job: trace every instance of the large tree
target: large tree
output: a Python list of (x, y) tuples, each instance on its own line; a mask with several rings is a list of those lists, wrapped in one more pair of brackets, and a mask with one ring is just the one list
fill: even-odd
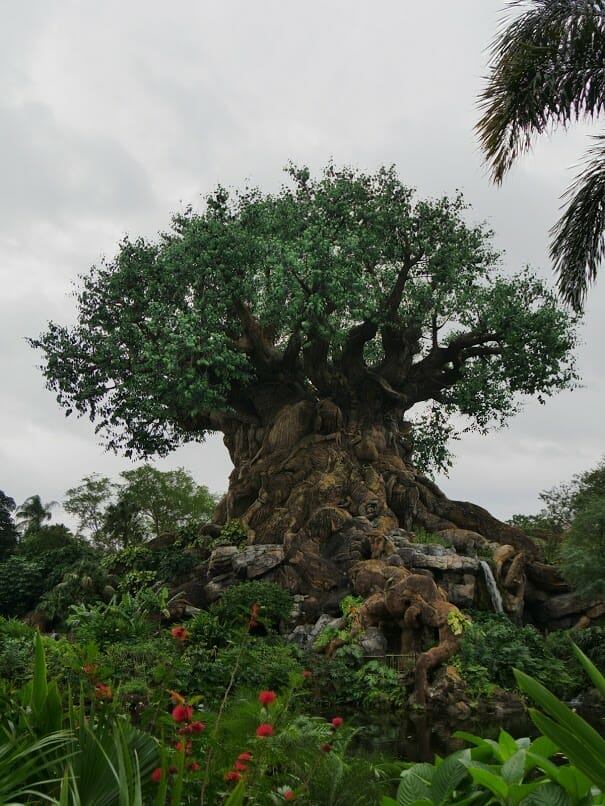
[(174, 217), (171, 229), (154, 242), (125, 238), (114, 261), (102, 263), (81, 279), (77, 325), (68, 328), (54, 323), (32, 344), (44, 351), (46, 379), (64, 407), (92, 417), (110, 448), (138, 455), (165, 454), (180, 443), (203, 438), (210, 431), (221, 431), (234, 463), (223, 517), (241, 517), (256, 542), (279, 543), (337, 529), (345, 517), (363, 515), (380, 531), (398, 525), (452, 523), (470, 527), (486, 514), (463, 514), (417, 473), (410, 458), (446, 462), (446, 439), (460, 426), (484, 430), (504, 422), (516, 409), (520, 395), (546, 396), (573, 384), (574, 321), (542, 283), (525, 270), (512, 278), (498, 270), (499, 259), (484, 225), (469, 225), (462, 197), (418, 200), (390, 168), (370, 175), (330, 166), (315, 180), (306, 169), (289, 169), (290, 183), (273, 195), (251, 189), (231, 194), (219, 187), (199, 214), (190, 209)]
[[(482, 116), (477, 127), (483, 149), (495, 182), (499, 183), (519, 156), (530, 149), (534, 137), (549, 131), (552, 127), (600, 115), (605, 105), (605, 0), (512, 0), (507, 6), (517, 14), (502, 27), (493, 44), (488, 79), (480, 97)], [(603, 135), (595, 137), (584, 167), (565, 195), (565, 210), (553, 229), (550, 251), (562, 297), (577, 309), (582, 307), (588, 284), (594, 279), (605, 252), (605, 143)]]

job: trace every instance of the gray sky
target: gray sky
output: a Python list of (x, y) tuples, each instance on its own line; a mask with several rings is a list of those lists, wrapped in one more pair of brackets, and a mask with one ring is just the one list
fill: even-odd
[[(66, 419), (35, 365), (40, 360), (23, 339), (40, 334), (49, 318), (65, 324), (74, 318), (73, 281), (104, 254), (111, 256), (123, 234), (154, 236), (183, 204), (196, 203), (218, 183), (239, 186), (247, 179), (269, 191), (282, 183), (282, 168), (290, 159), (318, 171), (329, 159), (370, 170), (394, 162), (403, 180), (427, 197), (462, 190), (473, 207), (471, 218), (490, 221), (511, 271), (529, 263), (548, 278), (547, 231), (558, 215), (559, 200), (588, 141), (585, 126), (541, 140), (498, 189), (490, 186), (473, 133), (477, 97), (487, 65), (486, 48), (497, 30), (504, 0), (372, 0), (221, 0), (185, 0), (169, 5), (158, 0), (88, 3), (77, 0), (31, 0), (1, 5), (0, 18), (0, 488), (19, 503), (34, 493), (46, 500), (62, 500), (65, 490), (93, 471), (115, 476), (131, 463), (102, 450), (89, 420)], [(595, 465), (605, 451), (603, 318), (605, 314), (605, 277), (591, 291), (578, 359), (584, 388), (558, 395), (543, 406), (531, 401), (503, 432), (468, 437), (456, 445), (457, 461), (448, 479), (437, 479), (449, 497), (475, 501), (501, 517), (539, 509), (538, 492)], [(161, 469), (183, 466), (214, 492), (225, 491), (231, 464), (218, 436), (203, 445), (189, 445), (156, 464)]]

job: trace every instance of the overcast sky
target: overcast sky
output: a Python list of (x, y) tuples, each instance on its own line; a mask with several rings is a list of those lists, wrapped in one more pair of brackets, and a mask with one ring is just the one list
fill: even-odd
[[(195, 204), (218, 183), (237, 186), (248, 180), (269, 190), (279, 187), (288, 160), (319, 170), (330, 159), (369, 170), (394, 162), (403, 180), (428, 197), (462, 190), (472, 206), (471, 219), (489, 221), (511, 271), (528, 263), (550, 279), (547, 256), (548, 228), (556, 219), (560, 199), (588, 142), (588, 129), (578, 127), (544, 140), (514, 169), (501, 188), (490, 186), (472, 129), (477, 119), (476, 99), (486, 72), (488, 46), (501, 20), (505, 0), (304, 0), (183, 0), (171, 5), (157, 0), (91, 3), (78, 0), (29, 0), (1, 5), (0, 18), (0, 488), (20, 503), (31, 494), (60, 502), (66, 490), (94, 471), (113, 476), (132, 466), (128, 460), (103, 451), (88, 420), (65, 419), (37, 368), (40, 359), (24, 340), (40, 333), (50, 318), (63, 324), (74, 320), (73, 282), (103, 255), (112, 256), (123, 234), (154, 236), (183, 204)], [(538, 492), (595, 465), (605, 451), (604, 278), (591, 290), (578, 361), (584, 388), (555, 396), (544, 407), (533, 401), (502, 432), (466, 438), (456, 446), (457, 460), (448, 478), (437, 479), (449, 497), (475, 501), (502, 518), (539, 509)], [(156, 464), (161, 469), (183, 466), (214, 492), (225, 491), (231, 464), (218, 436), (203, 445), (189, 445)]]

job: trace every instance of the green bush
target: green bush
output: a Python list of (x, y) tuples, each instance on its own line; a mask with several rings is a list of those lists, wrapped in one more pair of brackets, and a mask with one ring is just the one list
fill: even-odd
[(42, 594), (48, 589), (48, 582), (45, 565), (41, 560), (31, 559), (16, 555), (11, 555), (4, 562), (0, 563), (0, 615), (5, 617), (22, 616), (35, 607)]
[(593, 497), (586, 501), (582, 510), (578, 511), (569, 530), (566, 534), (560, 548), (560, 563), (562, 574), (571, 587), (586, 597), (596, 596), (605, 597), (605, 497)]
[(102, 647), (117, 641), (122, 641), (130, 639), (135, 640), (151, 636), (156, 628), (149, 618), (149, 610), (141, 606), (137, 598), (129, 594), (122, 594), (121, 598), (113, 597), (109, 603), (99, 603), (87, 605), (72, 605), (67, 620), (68, 628), (73, 629), (79, 641), (92, 641)]
[(221, 622), (227, 626), (240, 625), (250, 618), (253, 605), (259, 605), (259, 613), (255, 620), (261, 623), (269, 631), (276, 630), (281, 622), (288, 620), (293, 608), (293, 597), (276, 583), (257, 581), (250, 581), (228, 588), (222, 595), (221, 599), (215, 606), (215, 610)]
[(480, 691), (491, 683), (507, 689), (516, 688), (512, 671), (513, 667), (532, 675), (560, 696), (571, 696), (581, 685), (581, 678), (571, 673), (565, 661), (555, 655), (542, 634), (534, 626), (519, 627), (513, 624), (505, 614), (486, 613), (476, 612), (464, 633), (456, 660), (456, 665), (465, 680), (478, 693), (490, 693)]

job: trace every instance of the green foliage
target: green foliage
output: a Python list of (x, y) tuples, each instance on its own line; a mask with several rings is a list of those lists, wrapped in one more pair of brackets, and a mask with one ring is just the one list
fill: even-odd
[(594, 596), (605, 597), (605, 495), (585, 499), (561, 545), (560, 552), (560, 565), (564, 577), (571, 587), (587, 597)]
[(452, 545), (448, 539), (434, 533), (421, 528), (414, 530), (413, 542), (420, 544), (437, 544), (450, 549)]
[(457, 610), (452, 610), (448, 613), (447, 620), (447, 624), (454, 636), (461, 636), (472, 622), (469, 617)]
[(0, 563), (0, 615), (7, 617), (23, 615), (34, 608), (40, 597), (47, 588), (46, 568), (43, 562), (11, 554), (4, 562)]
[(123, 493), (141, 513), (146, 534), (158, 536), (164, 533), (174, 533), (184, 526), (200, 526), (209, 519), (216, 505), (215, 497), (211, 495), (205, 487), (196, 484), (193, 478), (184, 468), (168, 471), (160, 471), (147, 463), (132, 470), (122, 472), (121, 476), (126, 482)]
[(20, 531), (24, 535), (31, 531), (37, 531), (44, 525), (45, 521), (50, 520), (52, 516), (51, 509), (57, 502), (43, 503), (39, 495), (32, 495), (25, 500), (17, 509), (17, 524)]
[(105, 509), (112, 499), (117, 486), (107, 477), (95, 473), (84, 477), (79, 485), (66, 491), (63, 507), (66, 511), (78, 519), (78, 532), (85, 535), (94, 543), (103, 544), (102, 533)]
[(555, 655), (542, 634), (531, 625), (520, 627), (514, 625), (506, 615), (474, 612), (472, 622), (465, 629), (456, 658), (456, 665), (474, 695), (489, 694), (491, 684), (510, 689), (516, 687), (512, 669), (516, 667), (534, 676), (563, 696), (571, 695), (580, 687), (581, 679), (564, 659)]
[(351, 700), (362, 707), (367, 709), (384, 708), (401, 708), (405, 703), (407, 696), (406, 690), (397, 671), (379, 660), (371, 660), (366, 663), (355, 673), (356, 685), (352, 692)]
[(247, 530), (246, 529), (239, 519), (231, 519), (222, 527), (220, 535), (218, 539), (221, 543), (225, 543), (241, 547), (246, 544), (247, 534)]
[(259, 613), (256, 620), (268, 630), (276, 630), (281, 622), (288, 622), (293, 606), (293, 599), (291, 594), (275, 583), (256, 581), (249, 581), (231, 587), (224, 591), (216, 607), (216, 611), (221, 622), (226, 625), (236, 625), (241, 624), (250, 617), (253, 605), (259, 605)]
[[(483, 114), (476, 128), (494, 180), (499, 182), (519, 156), (530, 149), (535, 136), (549, 133), (553, 127), (596, 116), (603, 111), (602, 95), (603, 83), (601, 70), (605, 45), (601, 3), (570, 0), (534, 0), (523, 4), (522, 13), (512, 15), (507, 24), (502, 26), (492, 47), (489, 79), (480, 97)], [(603, 208), (605, 192), (605, 155), (601, 136), (597, 137), (574, 184), (565, 192), (565, 211), (551, 231), (550, 255), (559, 277), (559, 286), (563, 298), (577, 309), (581, 309), (589, 282), (593, 281), (603, 254)], [(521, 5), (513, 2), (511, 8)]]
[(67, 625), (73, 630), (80, 641), (93, 641), (101, 647), (117, 641), (123, 641), (128, 639), (137, 640), (152, 635), (155, 628), (149, 617), (151, 609), (144, 601), (141, 595), (136, 596), (126, 593), (119, 598), (115, 595), (109, 603), (98, 603), (77, 605), (73, 604), (69, 607), (70, 614), (67, 619)]
[(13, 517), (13, 513), (16, 507), (14, 499), (13, 499), (0, 490), (0, 562), (7, 558), (14, 550), (17, 544), (18, 532)]
[(483, 430), (501, 423), (517, 409), (519, 395), (547, 396), (574, 383), (571, 353), (575, 342), (574, 321), (539, 280), (526, 271), (513, 278), (497, 272), (499, 257), (491, 245), (487, 228), (466, 224), (466, 205), (461, 197), (419, 201), (391, 167), (369, 174), (330, 165), (314, 180), (306, 168), (288, 167), (290, 183), (271, 196), (251, 188), (231, 195), (219, 187), (200, 214), (189, 210), (172, 218), (172, 228), (154, 242), (125, 238), (114, 261), (103, 262), (82, 279), (76, 325), (71, 329), (53, 323), (32, 345), (43, 350), (44, 375), (68, 413), (89, 414), (112, 448), (139, 455), (165, 454), (183, 442), (203, 439), (206, 433), (248, 421), (260, 406), (257, 383), (275, 382), (276, 387), (317, 389), (319, 395), (333, 397), (346, 415), (357, 389), (370, 385), (374, 404), (381, 401), (401, 427), (407, 411), (427, 403), (435, 414), (427, 418), (417, 411), (424, 462), (445, 462), (444, 441), (455, 432), (454, 415), (466, 416), (469, 428)]

